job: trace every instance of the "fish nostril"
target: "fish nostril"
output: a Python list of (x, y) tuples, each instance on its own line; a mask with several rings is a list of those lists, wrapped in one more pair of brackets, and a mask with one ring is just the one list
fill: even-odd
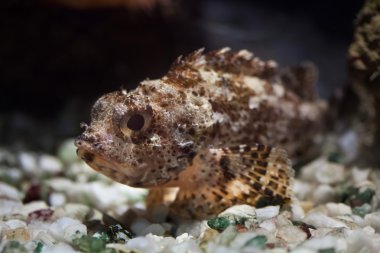
[(95, 142), (97, 143), (94, 143), (94, 148), (98, 150), (103, 150), (103, 144), (99, 142)]
[(75, 139), (74, 144), (77, 148), (78, 147), (82, 146), (83, 142), (81, 138), (82, 137), (77, 137), (79, 138)]
[(87, 130), (89, 126), (85, 123), (83, 122), (80, 123), (80, 128), (85, 128), (83, 129)]

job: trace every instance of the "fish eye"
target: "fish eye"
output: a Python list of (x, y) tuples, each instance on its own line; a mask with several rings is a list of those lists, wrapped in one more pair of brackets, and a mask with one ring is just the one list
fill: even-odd
[(150, 125), (152, 114), (148, 111), (144, 111), (142, 112), (131, 112), (124, 115), (122, 117), (120, 121), (119, 126), (120, 130), (124, 136), (129, 136), (134, 132), (141, 132), (147, 129)]
[(140, 131), (144, 126), (144, 121), (145, 123), (144, 117), (140, 114), (134, 114), (129, 118), (127, 122), (127, 126), (130, 130), (135, 131)]

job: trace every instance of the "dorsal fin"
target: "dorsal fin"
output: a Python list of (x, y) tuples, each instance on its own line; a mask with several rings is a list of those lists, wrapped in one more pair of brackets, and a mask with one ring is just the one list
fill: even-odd
[(197, 67), (203, 64), (201, 60), (205, 57), (202, 54), (203, 48), (193, 52), (185, 57), (179, 56), (173, 63), (170, 68), (168, 72), (163, 79), (168, 82), (178, 87), (183, 87), (185, 88), (192, 87), (198, 84), (202, 81), (202, 79)]
[(269, 78), (275, 74), (277, 69), (277, 63), (273, 61), (263, 61), (256, 57), (255, 57), (253, 53), (246, 50), (241, 50), (237, 52), (231, 51), (230, 48), (223, 48), (218, 50), (209, 52), (205, 54), (206, 66), (214, 70), (232, 74), (241, 75), (254, 76), (262, 78)]
[(265, 62), (256, 57), (250, 52), (246, 50), (241, 50), (237, 52), (232, 51), (227, 47), (221, 49), (205, 53), (203, 48), (195, 51), (184, 57), (180, 56), (175, 60), (170, 69), (164, 78), (167, 81), (178, 86), (189, 87), (196, 85), (200, 81), (202, 81), (201, 77), (199, 73), (200, 68), (210, 69), (218, 72), (229, 73), (237, 75), (255, 76), (260, 78), (267, 79), (274, 77), (277, 71), (277, 63), (273, 61), (269, 61)]

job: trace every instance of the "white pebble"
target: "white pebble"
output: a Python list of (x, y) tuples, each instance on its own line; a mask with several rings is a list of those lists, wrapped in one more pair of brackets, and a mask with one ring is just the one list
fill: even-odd
[(44, 154), (39, 157), (38, 164), (39, 168), (43, 171), (51, 174), (55, 174), (61, 172), (63, 166), (61, 162), (56, 157), (49, 155)]
[(231, 243), (236, 237), (238, 233), (237, 233), (236, 229), (232, 226), (228, 226), (219, 236), (217, 242), (222, 245), (227, 245)]
[(230, 217), (233, 219), (236, 217), (240, 218), (251, 219), (255, 220), (256, 218), (256, 211), (257, 209), (255, 207), (247, 205), (236, 205), (227, 209), (218, 215), (218, 217)]
[(351, 129), (347, 131), (346, 131), (342, 134), (338, 140), (339, 147), (341, 148), (345, 156), (345, 160), (347, 161), (351, 161), (356, 158), (358, 157), (359, 147), (359, 146), (361, 142), (360, 137), (357, 132)]
[[(322, 227), (323, 228), (318, 228), (315, 230), (311, 230), (311, 232), (312, 236), (317, 238), (322, 237), (324, 237), (328, 235), (332, 235), (334, 232), (335, 234), (334, 230), (337, 230), (336, 228), (332, 228)], [(341, 228), (337, 228), (339, 229), (338, 230), (341, 230)]]
[(73, 203), (68, 203), (62, 207), (64, 210), (65, 216), (70, 217), (77, 220), (81, 221), (85, 220), (85, 219), (92, 212), (92, 209), (88, 206), (83, 204)]
[[(295, 253), (318, 253), (318, 251), (311, 249), (303, 247), (298, 247), (294, 249), (290, 252)], [(286, 252), (288, 252), (287, 250)]]
[(360, 228), (355, 222), (351, 215), (344, 215), (340, 216), (337, 216), (333, 218), (339, 221), (341, 221), (347, 225), (347, 227), (353, 230), (359, 228)]
[(326, 206), (328, 211), (328, 215), (333, 217), (343, 215), (351, 215), (352, 213), (351, 207), (342, 203), (335, 203), (329, 202), (331, 203), (327, 203)]
[(322, 166), (327, 162), (325, 159), (321, 158), (316, 160), (315, 160), (308, 164), (303, 167), (300, 174), (300, 179), (303, 181), (311, 182), (315, 182), (316, 180), (315, 175), (318, 169)]
[(75, 183), (72, 181), (66, 178), (56, 177), (58, 178), (51, 178), (45, 183), (55, 191), (64, 192), (69, 191), (69, 192), (73, 191), (74, 187), (76, 187)]
[(57, 240), (53, 238), (50, 232), (47, 231), (49, 231), (49, 227), (51, 224), (51, 223), (35, 219), (36, 220), (31, 220), (29, 224), (28, 223), (28, 227), (31, 237), (35, 240), (40, 240), (49, 245), (51, 245), (57, 243)]
[(351, 215), (351, 216), (353, 220), (358, 226), (363, 227), (367, 224), (366, 223), (364, 219), (360, 216), (356, 215)]
[(130, 250), (134, 250), (143, 253), (150, 253), (159, 252), (159, 245), (155, 243), (155, 242), (152, 238), (148, 237), (138, 237), (131, 239), (127, 242), (126, 247)]
[(80, 253), (80, 251), (78, 251), (74, 250), (71, 246), (65, 243), (60, 242), (60, 243), (57, 244), (50, 247), (44, 246), (43, 247), (41, 251), (41, 253), (76, 253)]
[(49, 201), (50, 205), (55, 207), (64, 205), (66, 201), (66, 196), (64, 194), (55, 192), (49, 195)]
[(194, 238), (187, 233), (184, 233), (180, 235), (175, 238), (177, 242), (181, 243), (190, 239), (192, 239)]
[(76, 154), (76, 148), (74, 144), (74, 139), (68, 139), (61, 144), (58, 149), (57, 156), (66, 164), (68, 164), (73, 163), (79, 159), (77, 155)]
[[(245, 252), (240, 249), (233, 249), (233, 248), (222, 245), (221, 245), (214, 243), (210, 243), (207, 245), (207, 249), (206, 252), (226, 253), (238, 253)], [(252, 250), (251, 250), (247, 252), (252, 252)]]
[(318, 238), (311, 238), (303, 243), (302, 246), (315, 250), (320, 250), (332, 248), (335, 248), (337, 243), (337, 238), (332, 236), (324, 236), (326, 237)]
[(297, 227), (292, 225), (290, 225), (286, 226), (280, 227), (277, 233), (277, 236), (285, 241), (289, 244), (295, 244), (300, 243), (307, 239), (307, 237), (306, 233), (301, 230), (301, 229)]
[(21, 180), (23, 176), (23, 172), (18, 168), (6, 168), (6, 170), (2, 170), (2, 168), (0, 168), (0, 175), (4, 176), (6, 178), (10, 178), (12, 182), (17, 182)]
[(316, 205), (321, 204), (328, 202), (333, 201), (336, 195), (336, 191), (329, 185), (325, 184), (321, 184), (315, 189), (312, 195), (312, 200)]
[(256, 216), (257, 220), (262, 221), (268, 219), (270, 219), (276, 217), (279, 213), (280, 207), (278, 206), (267, 206), (267, 207), (256, 209)]
[(22, 206), (22, 203), (18, 201), (11, 200), (5, 199), (0, 199), (0, 215), (2, 216), (18, 213)]
[(362, 228), (362, 231), (369, 235), (372, 235), (376, 233), (375, 229), (370, 226), (366, 226)]
[(337, 228), (340, 227), (347, 228), (347, 226), (346, 224), (342, 222), (332, 218), (320, 212), (311, 212), (305, 217), (303, 221), (308, 224), (314, 226), (318, 228), (321, 227)]
[(322, 165), (317, 171), (315, 175), (318, 182), (326, 184), (332, 184), (336, 183), (341, 182), (345, 179), (345, 173), (344, 166), (343, 166), (339, 164), (325, 163), (323, 167)]
[(303, 167), (300, 178), (303, 180), (310, 182), (314, 182), (316, 181), (320, 183), (327, 184), (332, 184), (336, 183), (341, 182), (345, 179), (345, 170), (343, 165), (331, 163), (326, 160), (326, 158), (320, 158)]
[(354, 167), (351, 171), (353, 182), (354, 180), (355, 185), (359, 184), (365, 181), (367, 181), (370, 171), (369, 169), (362, 169)]
[(164, 235), (165, 231), (165, 229), (159, 224), (152, 224), (148, 226), (141, 232), (138, 234), (144, 235), (151, 234), (160, 236)]
[(0, 182), (0, 198), (2, 198), (14, 200), (19, 200), (21, 199), (21, 195), (19, 191), (16, 188), (5, 183)]
[(177, 228), (176, 235), (180, 236), (185, 233), (190, 235), (194, 237), (199, 237), (205, 230), (209, 228), (207, 224), (207, 221), (185, 220), (187, 221), (180, 221)]
[[(287, 248), (275, 248), (271, 250), (270, 249), (270, 253), (287, 253), (289, 252)], [(242, 251), (245, 253), (250, 253), (250, 251)], [(304, 253), (308, 253), (310, 252), (306, 252)], [(293, 253), (293, 251), (291, 252)]]
[(359, 253), (357, 252), (364, 253), (377, 253), (379, 252), (380, 244), (380, 236), (378, 235), (369, 236), (368, 234), (360, 230), (354, 230), (347, 239), (347, 253)]
[(283, 212), (279, 215), (278, 215), (276, 219), (276, 223), (278, 227), (292, 225), (292, 222), (290, 221), (291, 215), (289, 212), (285, 211)]
[(380, 233), (380, 212), (375, 212), (373, 213), (367, 214), (364, 218), (365, 221), (367, 225), (372, 226), (370, 227), (374, 228), (377, 233)]
[(296, 197), (300, 200), (304, 200), (311, 194), (313, 189), (313, 185), (308, 182), (304, 182), (299, 180), (295, 180), (293, 187), (293, 191)]
[[(87, 183), (79, 184), (74, 184), (71, 190), (67, 193), (70, 201), (77, 201), (82, 203), (86, 201), (95, 206), (98, 210), (104, 211), (115, 208), (120, 205), (129, 202), (130, 200), (128, 196), (129, 188), (124, 185), (117, 183), (108, 184), (102, 181), (95, 181)], [(146, 192), (146, 190), (142, 190), (144, 191), (140, 191), (140, 198), (143, 199), (142, 194)]]
[(200, 253), (202, 252), (199, 247), (197, 243), (194, 239), (190, 239), (182, 242), (175, 245), (169, 245), (166, 247), (170, 249), (171, 253)]
[(34, 173), (37, 169), (37, 160), (34, 154), (27, 152), (22, 152), (18, 155), (18, 159), (21, 167), (26, 173), (31, 174), (33, 175)]
[(259, 226), (260, 227), (267, 230), (267, 231), (271, 232), (275, 232), (276, 230), (276, 224), (275, 219), (270, 219), (266, 220), (260, 223)]
[(47, 204), (43, 201), (34, 201), (24, 205), (21, 210), (20, 213), (21, 213), (26, 216), (28, 216), (29, 213), (39, 210), (48, 208)]
[(26, 227), (26, 223), (24, 221), (13, 219), (14, 220), (9, 220), (4, 223), (8, 226), (9, 229), (24, 228)]
[(301, 206), (298, 200), (296, 198), (291, 205), (292, 215), (292, 220), (296, 220), (296, 221), (300, 220), (305, 217), (305, 212), (303, 208)]
[(77, 182), (87, 182), (89, 177), (91, 177), (98, 176), (97, 172), (92, 169), (83, 161), (81, 161), (71, 164), (69, 164), (65, 170), (65, 175), (69, 176), (70, 177), (75, 177)]
[(71, 242), (74, 238), (80, 237), (87, 234), (87, 227), (80, 222), (80, 221), (67, 217), (63, 217), (58, 219), (53, 223), (50, 225), (49, 230), (54, 237), (58, 240), (63, 240), (67, 242)]
[(257, 233), (253, 232), (247, 232), (243, 233), (239, 233), (235, 238), (230, 244), (231, 247), (236, 248), (243, 248), (249, 240), (250, 240), (258, 235)]

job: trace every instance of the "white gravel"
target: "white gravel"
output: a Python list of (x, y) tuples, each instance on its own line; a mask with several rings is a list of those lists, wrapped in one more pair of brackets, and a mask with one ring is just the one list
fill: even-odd
[[(326, 158), (322, 157), (303, 167), (294, 185), (294, 202), (288, 207), (271, 206), (259, 208), (246, 205), (234, 206), (222, 212), (214, 219), (202, 221), (181, 221), (174, 223), (167, 221), (165, 210), (152, 219), (146, 216), (144, 209), (144, 201), (147, 191), (143, 189), (135, 189), (112, 181), (94, 172), (76, 157), (71, 139), (62, 144), (56, 156), (25, 151), (14, 154), (4, 149), (0, 149), (0, 251), (5, 253), (22, 252), (98, 252), (107, 253), (111, 252), (170, 253), (268, 252), (277, 253), (364, 252), (379, 252), (380, 246), (380, 175), (379, 170), (346, 166), (329, 162)], [(128, 239), (127, 230), (135, 235)], [(7, 165), (1, 165), (6, 159)]]

